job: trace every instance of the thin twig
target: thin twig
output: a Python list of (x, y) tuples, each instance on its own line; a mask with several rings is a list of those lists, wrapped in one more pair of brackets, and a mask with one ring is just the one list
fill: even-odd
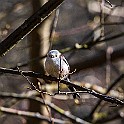
[[(52, 124), (54, 124), (54, 121), (52, 121), (52, 115), (51, 114), (48, 106), (45, 102), (45, 98), (43, 93), (41, 92), (40, 95), (42, 96), (43, 102), (45, 105), (47, 111), (52, 122)], [(38, 84), (40, 91), (43, 91), (42, 90), (40, 83), (39, 81)]]
[[(39, 113), (31, 112), (27, 111), (23, 111), (15, 109), (3, 107), (0, 107), (0, 111), (4, 113), (9, 114), (17, 115), (27, 117), (35, 118), (41, 120), (47, 121), (47, 122), (51, 123), (51, 120), (49, 118), (44, 116)], [(58, 119), (52, 118), (52, 122), (53, 121), (59, 124), (64, 124), (68, 122), (66, 121), (65, 121)]]
[[(40, 98), (35, 96), (37, 93), (37, 91), (32, 93), (31, 92), (33, 91), (29, 91), (26, 93), (19, 94), (15, 93), (1, 92), (0, 93), (0, 98), (10, 98), (23, 99), (21, 100), (26, 99), (36, 101), (43, 105), (45, 105), (43, 101), (44, 100)], [(75, 116), (70, 113), (69, 113), (66, 111), (65, 111), (59, 107), (55, 105), (55, 104), (50, 102), (46, 100), (45, 101), (46, 105), (47, 105), (52, 109), (58, 113), (71, 120), (72, 122), (82, 124), (91, 124), (87, 122), (82, 119), (79, 118)]]
[[(124, 78), (124, 74), (122, 74), (114, 80), (108, 88), (106, 92), (106, 93), (103, 94), (106, 95), (107, 95), (114, 86), (120, 81)], [(89, 116), (91, 118), (92, 118), (94, 113), (97, 109), (100, 104), (101, 104), (102, 100), (101, 98), (97, 103), (96, 105), (92, 110)]]
[(53, 20), (53, 24), (52, 24), (49, 38), (50, 45), (49, 48), (49, 52), (51, 50), (52, 46), (53, 36), (54, 38), (56, 28), (58, 21), (59, 13), (59, 9), (60, 8), (56, 9), (54, 19)]
[[(123, 119), (124, 118), (123, 115), (124, 113), (122, 111), (123, 107), (122, 106), (120, 107), (115, 110), (111, 112), (108, 112), (107, 114), (108, 116), (95, 120), (94, 124), (102, 124), (103, 122), (103, 124), (107, 122), (113, 121), (119, 119)], [(115, 111), (116, 111), (116, 112), (115, 113)]]
[[(23, 75), (22, 71), (19, 68), (17, 68), (20, 73), (28, 81), (29, 84), (34, 87), (33, 87), (37, 92), (40, 93), (41, 96), (41, 94), (44, 104), (49, 114), (49, 116), (52, 123), (54, 123), (52, 119), (52, 117), (50, 112), (48, 106), (46, 105), (45, 100), (44, 100), (45, 98), (44, 98), (44, 95), (42, 94), (42, 90), (41, 89), (40, 90), (38, 88), (36, 88), (36, 86), (27, 77)], [(40, 88), (40, 87), (39, 88)]]
[[(124, 105), (124, 101), (117, 99), (113, 97), (107, 96), (104, 94), (99, 93), (91, 89), (77, 85), (71, 82), (64, 80), (62, 80), (59, 82), (67, 85), (69, 85), (80, 91), (85, 91), (94, 96), (102, 100), (113, 103), (119, 105)], [(21, 73), (25, 76), (35, 77), (37, 78), (41, 78), (45, 80), (55, 81), (57, 82), (60, 80), (55, 77), (53, 77), (45, 75), (39, 73), (35, 73), (31, 71), (22, 71)], [(0, 72), (4, 73), (8, 73), (12, 74), (21, 75), (19, 71), (17, 70), (8, 69), (4, 68), (0, 68)], [(116, 80), (118, 81), (119, 79), (119, 81), (124, 78), (124, 74), (121, 74)]]

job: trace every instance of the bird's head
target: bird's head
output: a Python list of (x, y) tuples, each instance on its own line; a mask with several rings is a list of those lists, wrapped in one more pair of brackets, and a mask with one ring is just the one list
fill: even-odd
[(49, 53), (47, 55), (47, 57), (52, 58), (58, 58), (62, 55), (61, 54), (58, 50), (53, 50), (49, 51)]

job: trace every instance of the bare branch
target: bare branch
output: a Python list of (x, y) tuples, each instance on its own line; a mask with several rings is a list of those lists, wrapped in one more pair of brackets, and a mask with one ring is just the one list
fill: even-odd
[(51, 120), (47, 117), (44, 116), (39, 113), (31, 112), (27, 111), (23, 111), (15, 109), (3, 107), (0, 107), (0, 111), (4, 113), (9, 114), (17, 115), (26, 117), (35, 118), (41, 120), (47, 121), (47, 122), (51, 123), (53, 122), (51, 121), (55, 122), (59, 124), (64, 124), (68, 122), (66, 121), (65, 121), (58, 119), (52, 118), (52, 121)]
[(95, 121), (94, 124), (98, 124), (98, 123), (102, 124), (103, 122), (103, 124), (110, 121), (114, 121), (114, 120), (122, 118), (123, 119), (124, 118), (123, 115), (124, 114), (121, 110), (123, 109), (121, 107), (120, 110), (119, 109), (116, 113), (112, 112), (114, 113), (107, 113), (108, 116), (102, 118)]
[(39, 10), (30, 17), (20, 26), (12, 33), (3, 41), (0, 44), (0, 56), (2, 56), (6, 54), (7, 52), (8, 51), (14, 47), (14, 45), (15, 45), (27, 35), (42, 22), (53, 12), (51, 11), (53, 11), (65, 0), (50, 0), (39, 9), (41, 10)]
[(90, 123), (83, 120), (75, 116), (70, 113), (69, 113), (66, 111), (65, 111), (59, 107), (55, 105), (55, 104), (50, 102), (46, 100), (45, 99), (45, 103), (41, 98), (35, 96), (33, 96), (37, 94), (37, 92), (30, 93), (32, 92), (30, 90), (29, 92), (20, 94), (12, 93), (4, 92), (0, 92), (0, 98), (9, 98), (24, 99), (33, 100), (38, 102), (43, 105), (47, 104), (45, 105), (47, 105), (52, 109), (58, 113), (69, 119), (73, 122), (81, 124), (90, 124)]
[[(55, 81), (57, 82), (60, 81), (60, 82), (61, 83), (72, 86), (73, 87), (74, 87), (80, 91), (85, 91), (92, 95), (105, 101), (113, 103), (119, 105), (124, 105), (124, 102), (120, 100), (113, 97), (107, 96), (103, 94), (97, 92), (91, 89), (84, 87), (71, 83), (73, 82), (64, 81), (66, 80), (61, 80), (61, 81), (60, 80), (54, 77), (49, 76), (38, 73), (37, 73), (30, 71), (21, 71), (21, 72), (23, 75), (32, 77), (41, 78), (45, 80)], [(8, 69), (4, 68), (0, 68), (0, 72), (4, 73), (8, 73), (12, 74), (21, 75), (19, 71), (17, 70)], [(124, 74), (122, 74), (118, 77), (119, 79), (119, 81), (124, 78)]]
[[(120, 75), (119, 77), (114, 80), (108, 88), (106, 92), (105, 91), (104, 95), (107, 95), (118, 82), (123, 78), (124, 78), (124, 75)], [(100, 99), (92, 110), (89, 116), (90, 117), (92, 118), (93, 115), (96, 110), (101, 103), (102, 101), (102, 99)]]
[[(74, 62), (74, 63), (71, 64), (71, 68), (73, 71), (76, 67), (76, 71), (77, 71), (91, 67), (92, 67), (103, 64), (106, 62), (106, 50), (104, 49), (105, 50), (100, 50), (97, 52), (87, 55), (88, 56), (84, 58), (79, 61), (79, 60)], [(111, 59), (112, 61), (116, 60), (120, 58), (123, 58), (124, 56), (124, 51), (123, 53), (124, 49), (124, 45), (122, 44), (121, 44), (114, 46), (109, 46), (113, 49), (113, 53), (111, 55)]]

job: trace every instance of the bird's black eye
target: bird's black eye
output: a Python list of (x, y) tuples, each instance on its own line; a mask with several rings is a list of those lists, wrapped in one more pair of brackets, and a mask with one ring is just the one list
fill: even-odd
[(51, 54), (51, 58), (54, 58), (53, 54), (52, 56)]
[(54, 56), (53, 55), (49, 55), (50, 58), (54, 58)]
[(57, 57), (57, 55), (54, 56)]

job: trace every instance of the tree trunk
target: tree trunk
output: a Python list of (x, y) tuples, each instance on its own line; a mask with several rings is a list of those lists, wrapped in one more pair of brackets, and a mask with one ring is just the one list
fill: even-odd
[[(42, 25), (40, 25), (35, 29), (32, 31), (29, 37), (29, 41), (31, 45), (29, 46), (31, 46), (30, 51), (30, 55), (31, 59), (36, 58), (41, 56), (46, 55), (49, 49), (49, 45), (50, 29), (52, 21), (51, 16), (50, 17), (46, 19)], [(30, 101), (29, 106), (29, 111), (32, 111), (39, 112), (44, 115), (46, 116), (50, 116), (46, 113), (49, 113), (47, 112), (45, 107), (40, 105), (39, 103), (32, 101)], [(35, 72), (45, 73), (44, 68), (44, 59), (40, 60), (42, 61), (37, 61), (32, 63), (31, 66), (31, 70)], [(36, 0), (32, 0), (33, 13), (37, 11), (46, 1), (47, 3), (47, 0), (40, 0), (34, 1)], [(28, 122), (28, 124), (38, 124), (43, 123), (41, 124), (46, 124), (46, 122), (41, 121), (34, 119), (29, 119)], [(37, 79), (32, 79), (32, 83), (33, 82), (35, 86), (38, 86), (38, 83)], [(47, 99), (48, 101), (48, 98)]]

